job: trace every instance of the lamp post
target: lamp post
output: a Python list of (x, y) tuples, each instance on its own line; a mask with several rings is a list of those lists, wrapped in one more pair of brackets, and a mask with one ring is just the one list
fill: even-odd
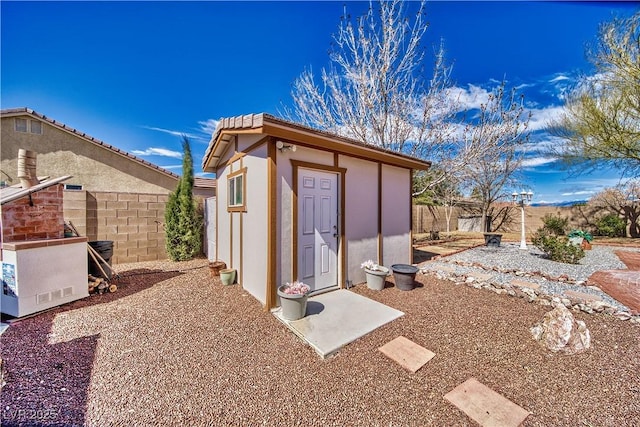
[(525, 227), (525, 205), (530, 204), (532, 199), (533, 193), (530, 191), (526, 193), (523, 189), (518, 195), (517, 191), (512, 193), (513, 203), (516, 205), (520, 206), (521, 212), (521, 240), (519, 249), (526, 250), (527, 248), (526, 244)]

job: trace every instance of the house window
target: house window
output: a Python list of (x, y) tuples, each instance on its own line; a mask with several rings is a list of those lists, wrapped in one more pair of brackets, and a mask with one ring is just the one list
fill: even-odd
[(15, 131), (18, 132), (27, 132), (27, 120), (25, 119), (19, 118), (15, 118)]
[(231, 173), (228, 177), (228, 211), (246, 211), (246, 202), (245, 198), (246, 190), (246, 167), (236, 172)]
[(15, 132), (22, 132), (26, 133), (29, 132), (35, 134), (42, 134), (42, 123), (37, 120), (29, 120), (21, 118), (15, 118)]
[(34, 134), (42, 134), (42, 124), (40, 121), (34, 120), (30, 120), (30, 132)]

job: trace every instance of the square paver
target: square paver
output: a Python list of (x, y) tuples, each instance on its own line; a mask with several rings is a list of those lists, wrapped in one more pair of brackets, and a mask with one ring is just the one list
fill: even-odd
[(435, 356), (435, 353), (417, 344), (403, 336), (400, 336), (379, 348), (379, 350), (388, 357), (396, 362), (406, 369), (414, 373)]
[(444, 398), (458, 408), (475, 421), (484, 427), (516, 427), (520, 426), (530, 413), (493, 390), (482, 384), (473, 377), (466, 381), (445, 395)]

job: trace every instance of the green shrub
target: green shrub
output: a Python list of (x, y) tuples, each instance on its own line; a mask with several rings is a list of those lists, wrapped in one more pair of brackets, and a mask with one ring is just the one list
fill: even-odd
[(174, 192), (170, 193), (165, 210), (165, 230), (166, 238), (165, 242), (167, 254), (172, 261), (183, 261), (191, 259), (200, 254), (202, 245), (202, 229), (203, 219), (197, 210), (197, 205), (193, 197), (193, 183), (194, 179), (192, 157), (188, 138), (183, 137), (183, 173)]
[(625, 237), (626, 233), (626, 225), (625, 221), (615, 214), (608, 214), (596, 220), (596, 233), (601, 236), (616, 237)]
[(542, 227), (552, 234), (556, 236), (561, 236), (565, 235), (568, 229), (569, 221), (568, 217), (563, 217), (559, 215), (546, 214), (542, 219), (544, 226)]
[(534, 235), (532, 240), (534, 245), (544, 252), (551, 260), (564, 263), (577, 264), (585, 255), (584, 251), (579, 247), (569, 243), (568, 238), (561, 236), (556, 236), (541, 228)]

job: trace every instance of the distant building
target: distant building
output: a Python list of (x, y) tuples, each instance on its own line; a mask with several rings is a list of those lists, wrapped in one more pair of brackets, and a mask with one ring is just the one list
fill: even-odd
[[(166, 258), (162, 225), (168, 194), (176, 188), (180, 176), (28, 108), (1, 109), (1, 151), (0, 158), (1, 180), (4, 185), (20, 184), (17, 174), (19, 148), (37, 152), (37, 175), (56, 177), (68, 175), (73, 177), (64, 182), (64, 219), (72, 222), (81, 234), (91, 240), (114, 240), (113, 263), (146, 261)], [(194, 195), (207, 199), (216, 195), (216, 179), (195, 178)]]

